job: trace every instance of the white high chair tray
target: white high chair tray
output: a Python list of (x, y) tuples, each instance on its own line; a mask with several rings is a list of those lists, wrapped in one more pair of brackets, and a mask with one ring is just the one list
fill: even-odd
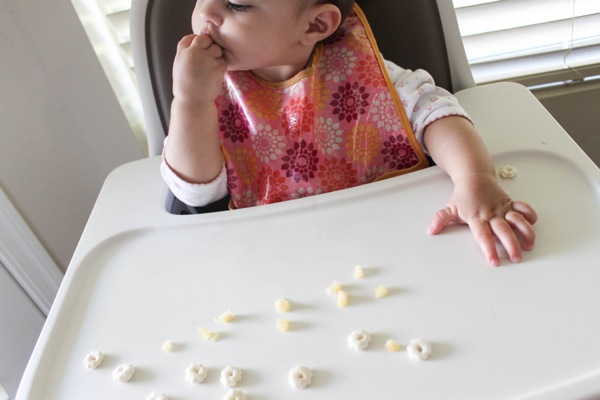
[[(519, 170), (516, 178), (500, 182), (513, 197), (530, 202), (539, 213), (536, 248), (515, 266), (505, 260), (498, 269), (488, 266), (466, 226), (452, 226), (437, 237), (425, 234), (433, 213), (444, 205), (451, 193), (450, 181), (437, 167), (359, 188), (273, 205), (207, 215), (175, 216), (164, 211), (158, 158), (132, 163), (114, 171), (105, 184), (25, 374), (17, 399), (143, 399), (153, 391), (166, 393), (171, 400), (221, 399), (227, 390), (219, 381), (220, 371), (228, 365), (241, 367), (244, 376), (238, 387), (250, 400), (407, 398), (412, 399), (576, 399), (600, 394), (600, 270), (598, 266), (600, 235), (600, 172), (527, 91), (510, 83), (469, 89), (458, 95), (491, 149), (497, 168), (508, 163)], [(431, 359), (421, 362), (409, 359), (405, 346), (414, 338), (423, 338), (434, 345)], [(313, 385), (303, 390), (292, 389), (287, 372), (298, 364), (314, 370)], [(350, 349), (346, 337), (359, 328), (374, 336), (367, 350), (359, 352)], [(191, 384), (185, 381), (185, 369), (192, 363), (202, 363), (210, 370), (204, 384)], [(336, 279), (349, 293), (350, 305), (341, 309), (325, 290)], [(137, 370), (131, 382), (113, 382), (112, 369), (123, 363), (133, 363)], [(85, 369), (81, 361), (92, 349), (105, 352), (105, 361), (96, 370)], [(204, 340), (196, 331), (200, 326), (221, 333), (216, 343)], [(276, 298), (288, 298), (292, 311), (282, 314), (273, 307)], [(236, 318), (229, 324), (218, 324), (214, 319), (229, 309)], [(388, 352), (383, 344), (393, 338), (403, 346), (401, 352)], [(287, 318), (292, 325), (287, 333), (276, 330), (276, 319)], [(389, 296), (375, 300), (375, 289), (381, 284), (389, 288)], [(364, 265), (366, 276), (356, 281), (352, 276), (356, 264)], [(166, 339), (176, 344), (172, 352), (160, 351)]]

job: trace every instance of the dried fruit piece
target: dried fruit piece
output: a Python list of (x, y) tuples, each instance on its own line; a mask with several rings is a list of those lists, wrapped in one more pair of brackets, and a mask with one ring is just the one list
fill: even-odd
[(343, 290), (339, 290), (336, 297), (336, 302), (339, 307), (346, 307), (349, 303), (349, 295)]
[(389, 293), (388, 288), (383, 285), (378, 285), (375, 290), (375, 297), (376, 299), (380, 299), (387, 296)]
[(333, 281), (327, 289), (327, 293), (332, 296), (337, 296), (339, 291), (342, 290), (342, 286), (339, 282), (335, 281)]
[(355, 268), (353, 276), (354, 279), (360, 279), (364, 278), (365, 274), (364, 269), (361, 265), (356, 265)]
[(277, 311), (282, 312), (287, 312), (291, 309), (290, 304), (288, 300), (284, 298), (280, 298), (275, 301), (275, 307)]
[(168, 340), (164, 342), (161, 348), (162, 351), (169, 352), (173, 350), (175, 346), (173, 342), (170, 340)]
[(216, 318), (216, 322), (221, 323), (229, 323), (233, 321), (234, 319), (234, 317), (232, 313), (228, 310), (220, 315)]
[(393, 339), (388, 339), (385, 344), (385, 348), (389, 351), (393, 352), (397, 352), (401, 351), (401, 346)]
[(200, 327), (197, 331), (200, 336), (205, 340), (210, 341), (217, 341), (219, 337), (219, 333), (217, 332), (210, 331), (206, 328)]
[(286, 319), (282, 318), (278, 318), (280, 319), (277, 319), (276, 324), (277, 329), (282, 332), (287, 332), (290, 328), (290, 322)]

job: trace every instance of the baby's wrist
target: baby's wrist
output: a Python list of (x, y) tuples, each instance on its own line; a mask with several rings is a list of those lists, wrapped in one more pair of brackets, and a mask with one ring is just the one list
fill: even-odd
[(200, 110), (210, 110), (216, 108), (215, 99), (206, 99), (181, 96), (175, 96), (173, 99), (172, 106), (184, 111), (198, 112)]
[(461, 174), (457, 176), (453, 176), (452, 180), (455, 186), (472, 187), (479, 187), (498, 184), (498, 182), (494, 172), (485, 172), (476, 172)]

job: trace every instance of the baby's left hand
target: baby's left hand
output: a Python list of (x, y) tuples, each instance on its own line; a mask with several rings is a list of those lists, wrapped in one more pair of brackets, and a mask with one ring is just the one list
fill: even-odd
[(534, 247), (535, 233), (532, 226), (537, 221), (537, 215), (534, 209), (526, 203), (512, 200), (501, 187), (494, 175), (482, 173), (469, 176), (454, 182), (455, 186), (452, 196), (445, 208), (437, 212), (427, 232), (434, 235), (439, 233), (448, 225), (452, 223), (467, 224), (470, 228), (475, 239), (491, 266), (498, 266), (500, 262), (494, 236), (506, 250), (512, 262), (521, 262), (521, 249), (530, 250)]

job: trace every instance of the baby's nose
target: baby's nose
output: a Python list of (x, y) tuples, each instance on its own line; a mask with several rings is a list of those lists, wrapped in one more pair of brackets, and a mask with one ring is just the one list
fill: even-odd
[(222, 13), (222, 9), (224, 6), (224, 2), (220, 0), (200, 0), (197, 5), (197, 10), (199, 15), (205, 23), (208, 26), (212, 25), (219, 26), (223, 23)]

